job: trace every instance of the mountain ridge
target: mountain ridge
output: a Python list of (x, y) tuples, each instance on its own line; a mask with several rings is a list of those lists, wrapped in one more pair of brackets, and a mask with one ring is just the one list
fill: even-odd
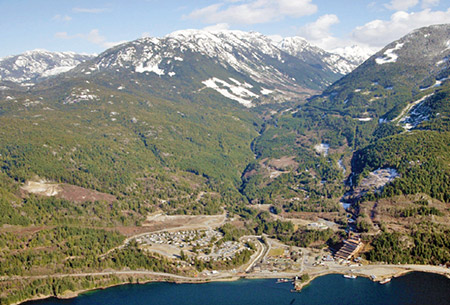
[[(198, 79), (197, 84), (214, 90), (224, 96), (249, 107), (261, 103), (291, 100), (298, 98), (303, 99), (309, 95), (314, 94), (357, 66), (338, 55), (327, 52), (311, 45), (300, 37), (288, 38), (278, 43), (257, 32), (227, 31), (179, 30), (160, 38), (146, 37), (119, 45), (105, 51), (96, 57), (91, 57), (69, 53), (52, 53), (45, 51), (41, 55), (36, 51), (8, 57), (2, 60), (10, 66), (3, 69), (3, 75), (10, 75), (21, 59), (34, 56), (48, 57), (75, 56), (84, 56), (78, 61), (54, 63), (44, 62), (39, 69), (32, 67), (40, 65), (29, 60), (33, 74), (26, 74), (27, 67), (24, 67), (22, 77), (16, 73), (16, 77), (4, 77), (0, 80), (31, 86), (47, 78), (72, 69), (85, 76), (97, 73), (113, 67), (117, 70), (129, 67), (129, 73), (167, 77), (176, 79), (184, 76), (186, 80), (205, 73), (203, 79)], [(88, 66), (77, 70), (78, 65), (90, 60), (95, 60)], [(197, 61), (209, 62), (206, 69), (197, 67)], [(192, 61), (183, 62), (187, 51), (189, 57), (196, 57)], [(217, 74), (229, 74), (225, 79), (213, 74), (218, 67)], [(45, 69), (50, 64), (51, 68)]]
[(94, 57), (94, 55), (82, 54), (78, 54), (74, 52), (52, 52), (42, 49), (37, 49), (25, 52), (21, 54), (8, 56), (0, 59), (0, 81), (6, 81), (23, 84), (29, 81), (28, 85), (32, 84), (36, 81), (68, 71), (82, 62), (90, 59)]
[[(117, 46), (104, 52), (92, 61), (79, 66), (72, 72), (87, 75), (102, 73), (121, 72), (139, 75), (139, 82), (143, 82), (146, 76), (155, 79), (163, 86), (167, 86), (178, 79), (189, 80), (193, 90), (198, 90), (205, 86), (246, 106), (254, 106), (253, 101), (259, 98), (274, 100), (300, 98), (319, 90), (341, 76), (332, 71), (323, 63), (319, 65), (315, 62), (306, 62), (283, 51), (276, 47), (269, 38), (261, 34), (252, 32), (232, 31), (211, 32), (200, 30), (184, 30), (174, 32), (162, 38), (143, 38)], [(246, 83), (247, 88), (242, 87)]]
[[(301, 181), (303, 190), (313, 190), (325, 198), (331, 193), (337, 194), (357, 188), (362, 179), (379, 168), (399, 170), (400, 174), (394, 181), (398, 192), (408, 193), (413, 189), (421, 189), (441, 200), (448, 201), (449, 196), (445, 179), (433, 184), (440, 185), (441, 191), (431, 189), (427, 182), (419, 183), (413, 187), (412, 182), (424, 168), (431, 172), (436, 170), (434, 158), (441, 159), (436, 152), (430, 152), (425, 159), (413, 139), (425, 139), (428, 133), (431, 140), (426, 145), (439, 147), (440, 153), (446, 150), (433, 142), (440, 138), (446, 144), (448, 140), (448, 98), (450, 67), (447, 60), (450, 56), (450, 24), (418, 29), (388, 45), (372, 56), (357, 68), (324, 90), (322, 94), (312, 97), (303, 104), (274, 116), (271, 122), (265, 125), (265, 131), (253, 142), (257, 158), (244, 174), (242, 189), (251, 201), (272, 203), (288, 179), (293, 184), (282, 192), (303, 199), (295, 190)], [(272, 179), (275, 168), (270, 164), (287, 157), (295, 159), (297, 163), (285, 178)], [(390, 148), (387, 143), (392, 143), (400, 157), (386, 154)], [(438, 166), (448, 176), (448, 166), (444, 162)], [(392, 187), (387, 187), (390, 196), (396, 192)], [(344, 179), (349, 185), (341, 185)], [(278, 198), (279, 202), (283, 202), (284, 198)], [(417, 166), (417, 160), (423, 163)]]
[[(60, 294), (78, 287), (108, 286), (107, 277), (64, 277), (103, 270), (148, 270), (181, 273), (194, 277), (218, 269), (248, 272), (246, 261), (240, 255), (217, 264), (200, 260), (201, 256), (211, 254), (219, 244), (232, 244), (244, 236), (267, 236), (267, 241), (278, 239), (276, 248), (298, 249), (284, 256), (282, 265), (274, 255), (263, 264), (256, 265), (264, 252), (265, 242), (247, 240), (249, 249), (256, 249), (261, 255), (244, 254), (259, 270), (282, 271), (293, 261), (289, 270), (298, 270), (304, 260), (313, 273), (322, 268), (316, 251), (339, 247), (349, 234), (359, 236), (367, 246), (357, 255), (372, 262), (444, 265), (450, 262), (450, 87), (447, 43), (450, 39), (450, 25), (421, 29), (388, 45), (341, 79), (319, 59), (312, 65), (271, 45), (265, 38), (249, 33), (246, 41), (232, 41), (237, 38), (230, 33), (230, 43), (215, 35), (200, 42), (198, 33), (177, 33), (171, 38), (149, 38), (116, 46), (64, 73), (38, 81), (32, 86), (19, 86), (0, 91), (0, 253), (1, 299), (5, 303), (17, 303), (29, 297)], [(221, 237), (207, 246), (175, 248), (173, 241), (168, 242), (171, 251), (151, 252), (152, 245), (127, 237), (152, 230), (176, 229), (185, 222), (191, 231), (194, 219), (202, 219), (206, 215), (216, 215)], [(187, 239), (201, 243), (202, 230)], [(113, 274), (114, 283), (132, 281), (129, 276), (119, 279)], [(45, 281), (31, 279), (42, 275), (49, 276)]]

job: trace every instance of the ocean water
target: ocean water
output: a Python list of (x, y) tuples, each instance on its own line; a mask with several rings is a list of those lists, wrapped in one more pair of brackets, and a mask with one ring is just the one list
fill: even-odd
[(330, 304), (337, 305), (342, 304), (409, 305), (422, 304), (426, 305), (437, 304), (450, 305), (450, 279), (439, 275), (415, 272), (393, 280), (389, 283), (382, 285), (365, 278), (347, 279), (340, 275), (329, 275), (317, 278), (300, 292), (291, 292), (292, 284), (288, 283), (276, 283), (275, 279), (253, 280), (241, 280), (233, 282), (218, 282), (203, 284), (184, 284), (164, 283), (134, 284), (119, 286), (87, 293), (73, 299), (63, 300), (52, 298), (46, 300), (27, 302), (27, 305), (145, 305), (227, 305), (231, 304), (242, 305), (271, 305)]

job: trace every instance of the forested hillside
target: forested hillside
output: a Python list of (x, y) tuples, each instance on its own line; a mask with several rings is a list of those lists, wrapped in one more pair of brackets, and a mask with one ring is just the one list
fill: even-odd
[[(88, 289), (127, 281), (125, 277), (97, 276), (88, 279), (36, 278), (44, 274), (99, 273), (104, 270), (144, 270), (196, 276), (205, 269), (234, 269), (247, 263), (254, 253), (264, 248), (264, 237), (256, 245), (247, 240), (237, 255), (222, 262), (204, 261), (176, 253), (170, 257), (151, 251), (129, 238), (152, 230), (160, 232), (166, 228), (152, 223), (155, 217), (181, 215), (215, 215), (224, 221), (206, 225), (223, 235), (223, 239), (208, 242), (211, 247), (246, 236), (264, 235), (282, 242), (287, 246), (321, 249), (338, 247), (349, 231), (360, 234), (367, 246), (363, 256), (370, 261), (434, 264), (449, 264), (450, 176), (450, 71), (449, 24), (419, 29), (385, 47), (344, 78), (314, 54), (299, 54), (280, 49), (262, 35), (232, 31), (214, 35), (201, 31), (175, 33), (163, 39), (146, 38), (116, 46), (64, 73), (25, 86), (17, 85), (0, 89), (0, 274), (14, 280), (0, 282), (0, 290), (14, 292), (7, 296), (0, 294), (2, 302), (10, 303), (41, 294), (57, 295), (67, 290)], [(320, 220), (328, 224), (325, 229), (313, 229), (310, 224)], [(306, 62), (313, 55), (315, 64)]]

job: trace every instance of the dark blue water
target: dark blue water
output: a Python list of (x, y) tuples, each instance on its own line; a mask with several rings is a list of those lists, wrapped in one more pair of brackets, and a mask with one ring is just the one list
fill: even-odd
[(204, 284), (151, 283), (142, 285), (124, 285), (88, 293), (69, 300), (58, 300), (53, 298), (45, 300), (25, 303), (29, 305), (152, 305), (223, 305), (227, 304), (246, 305), (269, 305), (331, 304), (335, 305), (344, 304), (373, 304), (385, 305), (389, 304), (404, 305), (422, 304), (426, 305), (437, 304), (450, 305), (450, 280), (445, 277), (433, 274), (421, 273), (411, 273), (405, 276), (394, 279), (388, 284), (382, 285), (364, 278), (346, 279), (339, 275), (329, 275), (317, 278), (299, 293), (291, 293), (292, 285), (288, 283), (278, 283), (274, 280), (241, 280), (234, 282), (219, 282)]

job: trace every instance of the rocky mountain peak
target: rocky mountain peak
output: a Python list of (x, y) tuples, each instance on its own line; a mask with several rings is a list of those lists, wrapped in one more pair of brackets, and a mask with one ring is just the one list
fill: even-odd
[(358, 45), (351, 45), (353, 46), (349, 46), (342, 48), (337, 48), (333, 50), (332, 49), (332, 53), (335, 53), (348, 60), (357, 66), (361, 64), (371, 56), (375, 53), (373, 50), (367, 47), (363, 47)]
[(145, 37), (107, 50), (91, 61), (78, 67), (77, 72), (86, 75), (92, 75), (98, 73), (123, 73), (140, 75), (139, 77), (157, 78), (171, 87), (168, 82), (183, 80), (191, 86), (206, 86), (229, 98), (233, 99), (247, 106), (253, 105), (252, 100), (265, 99), (269, 96), (281, 101), (294, 98), (303, 98), (308, 95), (317, 93), (342, 75), (339, 71), (330, 68), (330, 64), (321, 57), (324, 51), (312, 46), (304, 59), (296, 53), (291, 54), (274, 44), (272, 40), (268, 37), (256, 32), (228, 31), (183, 30), (174, 32), (161, 38)]
[(72, 69), (80, 63), (93, 58), (93, 55), (79, 54), (72, 52), (52, 52), (40, 49), (35, 49), (37, 50), (28, 51), (18, 55), (10, 56), (0, 59), (0, 81), (7, 81), (24, 84), (24, 83), (31, 84), (35, 81), (44, 78), (56, 75), (60, 73), (66, 72)]
[(417, 64), (422, 65), (430, 65), (430, 70), (440, 70), (443, 63), (447, 62), (450, 54), (450, 25), (447, 24), (443, 25), (436, 25), (420, 28), (413, 31), (400, 39), (389, 44), (375, 55), (374, 58), (375, 62), (380, 65), (399, 62), (401, 64), (412, 66)]

